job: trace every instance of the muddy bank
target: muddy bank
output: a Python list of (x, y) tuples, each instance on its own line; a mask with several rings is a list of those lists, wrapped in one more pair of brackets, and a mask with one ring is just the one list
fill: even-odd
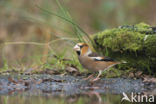
[(67, 75), (66, 76), (54, 75), (40, 74), (42, 75), (0, 75), (0, 95), (12, 95), (20, 93), (20, 94), (29, 95), (38, 95), (36, 96), (43, 95), (64, 95), (66, 96), (78, 94), (84, 94), (91, 91), (104, 94), (108, 93), (115, 94), (120, 94), (123, 92), (129, 93), (132, 92), (155, 92), (156, 94), (156, 84), (154, 83), (150, 83), (144, 82), (140, 79), (135, 80), (131, 79), (117, 78), (108, 78), (110, 79), (103, 78), (100, 80), (94, 83), (92, 83), (86, 80), (83, 80), (83, 77), (75, 77)]

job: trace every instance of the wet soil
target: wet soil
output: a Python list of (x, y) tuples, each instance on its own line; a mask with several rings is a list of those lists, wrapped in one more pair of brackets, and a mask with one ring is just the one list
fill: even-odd
[(54, 96), (61, 95), (68, 96), (78, 94), (84, 94), (91, 91), (96, 92), (101, 94), (105, 94), (109, 93), (114, 94), (120, 94), (124, 92), (126, 93), (135, 92), (148, 92), (152, 93), (151, 92), (156, 94), (156, 83), (150, 82), (144, 82), (140, 79), (136, 79), (118, 78), (102, 78), (99, 80), (95, 82), (91, 82), (88, 80), (84, 80), (83, 77), (80, 76), (76, 77), (68, 75), (63, 76), (59, 75), (38, 74), (28, 75), (18, 75), (14, 74), (16, 75), (0, 75), (0, 95), (17, 95), (15, 94), (30, 95), (43, 96), (50, 95)]

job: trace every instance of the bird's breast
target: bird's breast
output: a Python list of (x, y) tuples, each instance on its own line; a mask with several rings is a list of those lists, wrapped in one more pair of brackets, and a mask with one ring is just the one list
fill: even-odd
[(80, 55), (79, 60), (83, 67), (91, 71), (97, 71), (96, 65), (97, 65), (93, 60), (85, 56), (81, 57)]

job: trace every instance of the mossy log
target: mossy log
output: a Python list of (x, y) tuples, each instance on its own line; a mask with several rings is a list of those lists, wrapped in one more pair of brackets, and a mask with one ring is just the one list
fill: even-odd
[(94, 35), (93, 38), (96, 44), (96, 49), (100, 51), (103, 55), (107, 56), (112, 57), (118, 60), (123, 60), (127, 61), (127, 64), (124, 64), (120, 65), (120, 69), (129, 69), (134, 68), (138, 70), (142, 70), (143, 72), (148, 73), (155, 75), (156, 75), (155, 71), (156, 67), (156, 28), (151, 26), (144, 23), (139, 23), (141, 24), (138, 24), (130, 26), (121, 26), (118, 28), (104, 30), (103, 32), (100, 32)]

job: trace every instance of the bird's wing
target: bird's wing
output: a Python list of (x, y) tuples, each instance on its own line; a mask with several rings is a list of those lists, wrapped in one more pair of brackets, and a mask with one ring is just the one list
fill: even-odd
[(90, 58), (95, 60), (96, 61), (114, 61), (112, 58), (108, 57), (105, 56), (105, 57), (100, 56), (96, 53), (92, 53), (88, 55)]
[(100, 56), (96, 53), (91, 53), (87, 56), (92, 57), (98, 57)]

